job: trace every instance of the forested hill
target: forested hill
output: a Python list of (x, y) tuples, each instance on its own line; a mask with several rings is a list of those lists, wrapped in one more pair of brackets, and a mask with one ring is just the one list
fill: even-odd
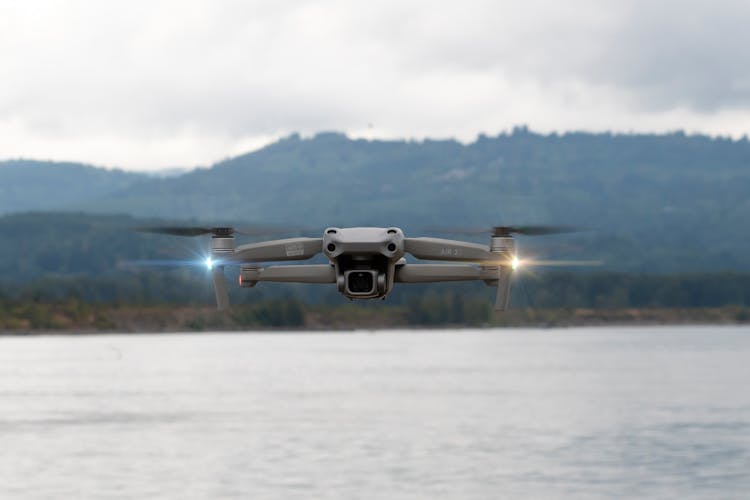
[[(89, 189), (78, 199), (73, 191), (61, 200), (47, 199), (48, 205), (24, 208), (52, 208), (214, 221), (237, 220), (323, 227), (330, 225), (399, 225), (413, 234), (426, 226), (547, 223), (583, 225), (593, 230), (578, 237), (555, 238), (564, 247), (554, 255), (600, 257), (618, 268), (645, 271), (673, 271), (715, 269), (748, 269), (750, 200), (750, 141), (681, 134), (647, 135), (569, 133), (561, 135), (540, 135), (519, 127), (511, 133), (492, 137), (483, 136), (466, 145), (453, 141), (380, 141), (352, 140), (341, 134), (323, 133), (307, 140), (294, 135), (259, 150), (172, 178), (130, 178), (117, 189), (104, 192)], [(40, 174), (38, 183), (50, 183), (49, 177)], [(3, 180), (0, 189), (14, 189)], [(104, 172), (115, 177), (129, 174)]]
[(32, 210), (59, 209), (69, 205), (89, 202), (108, 196), (129, 186), (139, 180), (148, 179), (147, 175), (117, 170), (111, 170), (75, 163), (24, 160), (20, 159), (0, 162), (0, 214)]
[(512, 134), (481, 138), (467, 146), (454, 141), (356, 141), (334, 133), (320, 134), (309, 140), (294, 135), (260, 150), (175, 178), (139, 182), (94, 204), (82, 204), (78, 208), (152, 216), (245, 219), (251, 221), (299, 222), (301, 218), (312, 224), (387, 224), (531, 222), (561, 221), (591, 225), (615, 225), (649, 230), (694, 224), (724, 224), (750, 214), (750, 142), (682, 135), (625, 135), (591, 134), (539, 135), (517, 128)]

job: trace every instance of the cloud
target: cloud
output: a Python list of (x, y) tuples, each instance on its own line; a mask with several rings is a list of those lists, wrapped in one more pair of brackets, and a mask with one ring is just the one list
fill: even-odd
[(494, 133), (524, 122), (539, 130), (693, 130), (740, 135), (746, 132), (750, 108), (750, 37), (745, 27), (750, 11), (747, 2), (630, 2), (572, 1), (353, 2), (336, 0), (277, 2), (213, 1), (136, 1), (123, 4), (85, 0), (68, 2), (33, 1), (0, 3), (0, 158), (17, 156), (80, 160), (137, 168), (205, 164), (296, 130), (305, 134), (330, 128), (356, 135), (386, 137), (455, 137), (468, 141), (480, 132)]
[(458, 9), (422, 17), (401, 40), (409, 53), (407, 66), (435, 71), (493, 71), (514, 81), (527, 79), (552, 87), (568, 82), (614, 89), (623, 97), (630, 96), (628, 104), (649, 111), (683, 108), (706, 112), (750, 106), (750, 67), (742, 62), (750, 60), (750, 34), (746, 28), (750, 18), (750, 3), (742, 1), (693, 2), (689, 1), (555, 2), (533, 0), (516, 5), (512, 9), (496, 8), (491, 1), (475, 11)]
[(720, 0), (709, 2), (642, 2), (627, 12), (617, 30), (611, 35), (598, 64), (588, 68), (586, 74), (592, 81), (610, 83), (626, 89), (640, 102), (645, 110), (685, 107), (700, 112), (706, 112), (750, 106), (750, 67), (742, 62), (750, 60), (750, 35), (746, 27), (750, 18), (750, 2)]

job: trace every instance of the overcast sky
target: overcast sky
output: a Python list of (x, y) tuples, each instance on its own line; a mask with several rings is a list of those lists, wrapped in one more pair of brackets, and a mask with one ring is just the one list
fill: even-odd
[(141, 2), (0, 0), (0, 157), (72, 160), (139, 170), (203, 165), (258, 147), (296, 130), (306, 136), (322, 130), (341, 130), (352, 136), (392, 138), (454, 138), (471, 142), (479, 132), (493, 135), (524, 123), (536, 130), (686, 131), (741, 136), (750, 130), (750, 1), (627, 0), (419, 1), (147, 1)]

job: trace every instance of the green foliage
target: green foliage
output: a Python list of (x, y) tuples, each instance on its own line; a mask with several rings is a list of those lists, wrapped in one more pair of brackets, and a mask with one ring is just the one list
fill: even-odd
[(305, 321), (304, 311), (303, 307), (296, 299), (278, 299), (267, 301), (257, 304), (242, 306), (232, 309), (232, 317), (236, 324), (247, 327), (251, 326), (272, 327), (298, 327), (304, 325)]
[[(581, 273), (557, 272), (537, 275), (522, 274), (516, 277), (512, 286), (511, 305), (515, 308), (616, 308), (750, 306), (750, 274), (736, 273), (714, 273), (667, 275), (637, 275), (622, 273)], [(87, 314), (87, 304), (96, 303), (153, 305), (158, 304), (181, 304), (210, 305), (214, 303), (214, 294), (207, 275), (196, 276), (142, 272), (138, 274), (118, 276), (63, 278), (43, 278), (21, 285), (0, 285), (0, 297), (5, 296), (5, 300), (19, 300), (25, 303), (64, 303), (75, 304), (81, 314)], [(421, 286), (398, 285), (385, 302), (367, 303), (372, 308), (400, 306), (406, 309), (411, 322), (417, 324), (438, 324), (443, 323), (482, 324), (492, 317), (495, 289), (479, 283), (463, 284), (446, 283)], [(252, 289), (231, 288), (231, 303), (248, 306), (240, 311), (237, 321), (272, 326), (280, 326), (298, 321), (305, 305), (327, 304), (337, 306), (348, 303), (341, 295), (320, 285), (285, 286), (278, 284), (262, 284)]]
[(456, 324), (478, 326), (490, 323), (491, 317), (491, 306), (488, 301), (476, 296), (470, 296), (454, 291), (449, 291), (445, 293), (431, 292), (421, 297), (417, 297), (410, 300), (407, 309), (407, 318), (409, 323), (413, 325), (437, 325)]
[(734, 273), (713, 273), (669, 275), (637, 275), (617, 273), (576, 274), (564, 273), (551, 273), (535, 277), (523, 277), (514, 284), (514, 303), (541, 308), (560, 307), (615, 308), (630, 307), (716, 307), (728, 305), (750, 305), (750, 275)]
[(7, 330), (41, 330), (60, 329), (82, 324), (94, 326), (99, 329), (105, 329), (112, 324), (106, 317), (89, 304), (76, 300), (66, 300), (52, 304), (29, 301), (17, 301), (5, 299), (0, 301), (0, 329)]

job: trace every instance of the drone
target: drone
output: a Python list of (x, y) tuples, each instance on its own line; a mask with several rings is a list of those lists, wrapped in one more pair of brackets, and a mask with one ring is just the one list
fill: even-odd
[[(397, 283), (424, 283), (470, 281), (482, 281), (488, 286), (496, 287), (495, 311), (504, 311), (508, 308), (512, 275), (522, 262), (517, 255), (514, 234), (534, 236), (571, 232), (576, 228), (564, 226), (499, 226), (488, 229), (474, 230), (441, 230), (445, 232), (474, 234), (486, 231), (490, 233), (490, 245), (485, 245), (471, 242), (431, 237), (406, 237), (403, 230), (397, 227), (328, 227), (321, 237), (298, 237), (235, 245), (235, 234), (251, 235), (270, 234), (262, 228), (246, 230), (229, 227), (150, 227), (138, 229), (145, 232), (183, 236), (211, 235), (210, 255), (204, 262), (211, 271), (218, 310), (225, 310), (230, 306), (224, 267), (231, 265), (240, 267), (238, 283), (241, 288), (251, 288), (262, 282), (334, 284), (340, 293), (351, 300), (385, 299)], [(328, 264), (291, 264), (262, 266), (267, 263), (309, 260), (321, 254), (328, 259)], [(434, 263), (407, 263), (406, 255)]]

